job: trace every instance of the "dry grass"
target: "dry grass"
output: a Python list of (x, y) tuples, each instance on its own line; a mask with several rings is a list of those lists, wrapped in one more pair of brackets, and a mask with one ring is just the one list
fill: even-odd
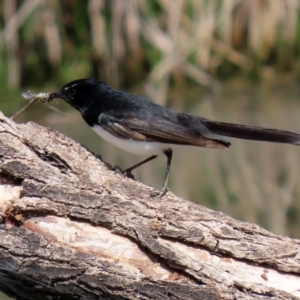
[[(258, 72), (266, 64), (273, 66), (292, 67), (297, 59), (298, 44), (297, 35), (299, 15), (299, 1), (295, 0), (276, 1), (272, 0), (209, 0), (176, 0), (172, 1), (160, 0), (153, 1), (141, 0), (92, 0), (80, 2), (51, 0), (47, 1), (37, 0), (29, 0), (18, 2), (14, 0), (2, 0), (3, 9), (0, 13), (3, 25), (1, 29), (0, 37), (3, 42), (1, 47), (2, 57), (8, 59), (5, 68), (9, 70), (4, 76), (10, 86), (19, 86), (23, 79), (27, 85), (29, 80), (21, 76), (24, 72), (34, 73), (38, 69), (43, 75), (40, 80), (49, 80), (54, 74), (49, 72), (48, 68), (61, 72), (55, 76), (57, 81), (69, 81), (75, 77), (92, 76), (100, 77), (115, 86), (132, 83), (144, 79), (157, 102), (162, 103), (166, 100), (170, 83), (174, 81), (178, 84), (184, 84), (188, 79), (211, 87), (215, 86), (215, 75), (229, 74), (238, 70), (245, 72), (253, 71)], [(47, 68), (40, 64), (41, 61), (48, 64)]]

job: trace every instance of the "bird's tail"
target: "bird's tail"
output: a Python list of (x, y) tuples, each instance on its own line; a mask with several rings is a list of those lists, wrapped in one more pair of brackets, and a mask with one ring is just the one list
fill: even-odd
[(211, 121), (206, 119), (202, 119), (203, 124), (208, 128), (211, 133), (217, 135), (237, 138), (251, 140), (273, 142), (300, 145), (300, 133), (292, 131), (278, 129), (266, 128), (257, 126), (243, 125), (230, 123), (220, 122)]

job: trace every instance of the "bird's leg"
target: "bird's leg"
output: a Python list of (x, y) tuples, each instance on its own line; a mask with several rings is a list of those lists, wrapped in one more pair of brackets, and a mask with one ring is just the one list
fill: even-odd
[(158, 190), (155, 191), (151, 193), (151, 197), (157, 196), (162, 197), (167, 193), (168, 189), (168, 181), (170, 169), (172, 158), (173, 153), (171, 149), (168, 149), (164, 151), (164, 153), (167, 157), (167, 163), (165, 177), (163, 186)]
[(131, 167), (121, 171), (124, 174), (128, 177), (130, 178), (134, 178), (134, 177), (131, 172), (135, 169), (148, 162), (158, 157), (156, 156), (158, 155), (154, 155), (136, 164)]

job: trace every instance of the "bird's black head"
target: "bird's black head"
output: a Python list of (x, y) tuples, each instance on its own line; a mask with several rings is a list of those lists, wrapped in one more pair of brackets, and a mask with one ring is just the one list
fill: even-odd
[(72, 106), (77, 109), (83, 114), (87, 108), (88, 109), (99, 93), (104, 92), (111, 89), (108, 85), (100, 81), (93, 79), (79, 79), (66, 84), (60, 91), (50, 94), (49, 101), (55, 98), (60, 98), (66, 101)]

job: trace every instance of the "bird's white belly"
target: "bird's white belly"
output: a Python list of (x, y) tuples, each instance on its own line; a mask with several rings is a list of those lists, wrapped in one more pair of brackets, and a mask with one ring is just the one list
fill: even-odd
[(168, 144), (164, 144), (156, 142), (150, 142), (138, 141), (122, 139), (116, 137), (105, 130), (100, 126), (96, 125), (92, 128), (97, 134), (107, 141), (116, 146), (130, 153), (137, 155), (150, 155), (148, 156), (162, 154), (165, 149), (170, 148)]

